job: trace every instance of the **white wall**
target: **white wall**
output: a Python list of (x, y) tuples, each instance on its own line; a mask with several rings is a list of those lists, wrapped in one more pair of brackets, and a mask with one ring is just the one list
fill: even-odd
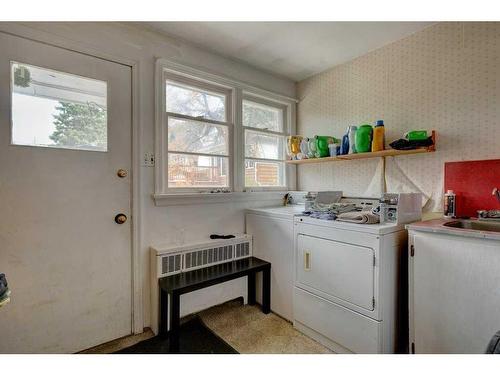
[[(500, 86), (497, 81), (500, 76), (500, 22), (446, 22), (436, 24), (407, 37), (298, 83), (298, 133), (305, 136), (324, 135), (343, 136), (348, 126), (384, 119), (388, 142), (401, 137), (405, 132), (414, 129), (436, 129), (438, 134), (437, 153), (402, 156), (387, 160), (387, 191), (421, 190), (429, 199), (424, 211), (440, 211), (443, 185), (444, 162), (451, 161), (498, 158), (500, 154), (499, 120), (500, 116)], [(381, 189), (380, 178), (375, 179), (374, 189), (366, 191), (379, 162), (376, 158), (346, 162), (300, 166), (298, 170), (298, 188), (302, 190), (341, 189), (348, 195), (364, 195)]]
[[(109, 23), (0, 23), (0, 30), (23, 35), (33, 34), (36, 29), (36, 39), (53, 44), (71, 48), (80, 47), (103, 54), (120, 57), (139, 62), (140, 100), (140, 128), (142, 139), (141, 152), (154, 152), (154, 119), (155, 115), (154, 90), (154, 66), (156, 58), (167, 58), (196, 68), (244, 82), (260, 88), (291, 97), (295, 97), (295, 83), (248, 66), (236, 61), (219, 56), (157, 33), (148, 31), (135, 24)], [(180, 229), (185, 229), (185, 241), (207, 239), (210, 233), (225, 233), (244, 232), (244, 217), (243, 210), (247, 207), (279, 204), (279, 201), (226, 203), (159, 207), (155, 206), (151, 197), (154, 187), (154, 168), (142, 167), (142, 209), (141, 274), (143, 286), (144, 327), (150, 326), (149, 246), (153, 244), (173, 242)], [(199, 294), (190, 298), (183, 298), (183, 312), (188, 313), (202, 308), (216, 302), (246, 293), (244, 280), (236, 280), (208, 296)]]

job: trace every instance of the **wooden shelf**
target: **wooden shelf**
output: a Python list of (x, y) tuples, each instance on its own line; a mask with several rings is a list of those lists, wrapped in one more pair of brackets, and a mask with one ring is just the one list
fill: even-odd
[(412, 150), (402, 150), (390, 149), (381, 151), (373, 152), (359, 153), (343, 155), (332, 157), (315, 158), (298, 160), (287, 160), (286, 163), (291, 164), (311, 164), (329, 162), (333, 162), (349, 160), (362, 159), (374, 158), (392, 156), (406, 155), (415, 154), (420, 154), (424, 153), (435, 152), (436, 148), (437, 132), (434, 130), (432, 130), (431, 135), (433, 142), (433, 146), (419, 148)]
[(287, 160), (286, 163), (293, 164), (309, 164), (329, 162), (345, 161), (346, 160), (364, 159), (382, 157), (393, 156), (428, 153), (436, 151), (433, 147), (425, 148), (420, 148), (412, 150), (398, 150), (392, 149), (374, 152), (359, 153), (353, 154), (341, 155), (333, 157), (313, 158), (309, 159), (295, 160)]

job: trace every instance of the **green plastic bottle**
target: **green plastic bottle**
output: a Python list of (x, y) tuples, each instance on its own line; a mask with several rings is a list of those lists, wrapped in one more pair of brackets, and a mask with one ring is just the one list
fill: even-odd
[(355, 141), (356, 151), (357, 153), (370, 152), (371, 150), (371, 146), (373, 129), (371, 125), (367, 124), (364, 124), (359, 126), (356, 132)]

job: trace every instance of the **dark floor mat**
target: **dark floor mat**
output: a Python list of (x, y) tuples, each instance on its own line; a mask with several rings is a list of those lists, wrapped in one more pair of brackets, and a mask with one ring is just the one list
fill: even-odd
[[(196, 316), (181, 325), (179, 339), (179, 351), (175, 354), (238, 354), (238, 352), (209, 329), (205, 325), (200, 318)], [(167, 354), (171, 353), (169, 349), (169, 339), (157, 336), (150, 339), (145, 340), (125, 349), (115, 352), (115, 354)]]

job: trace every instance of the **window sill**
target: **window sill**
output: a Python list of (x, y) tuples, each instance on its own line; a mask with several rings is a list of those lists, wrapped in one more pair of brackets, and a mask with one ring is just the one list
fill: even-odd
[(162, 194), (153, 194), (152, 196), (156, 206), (190, 205), (201, 204), (228, 203), (254, 201), (269, 201), (282, 199), (287, 190), (281, 191), (251, 192), (212, 193), (194, 193)]

